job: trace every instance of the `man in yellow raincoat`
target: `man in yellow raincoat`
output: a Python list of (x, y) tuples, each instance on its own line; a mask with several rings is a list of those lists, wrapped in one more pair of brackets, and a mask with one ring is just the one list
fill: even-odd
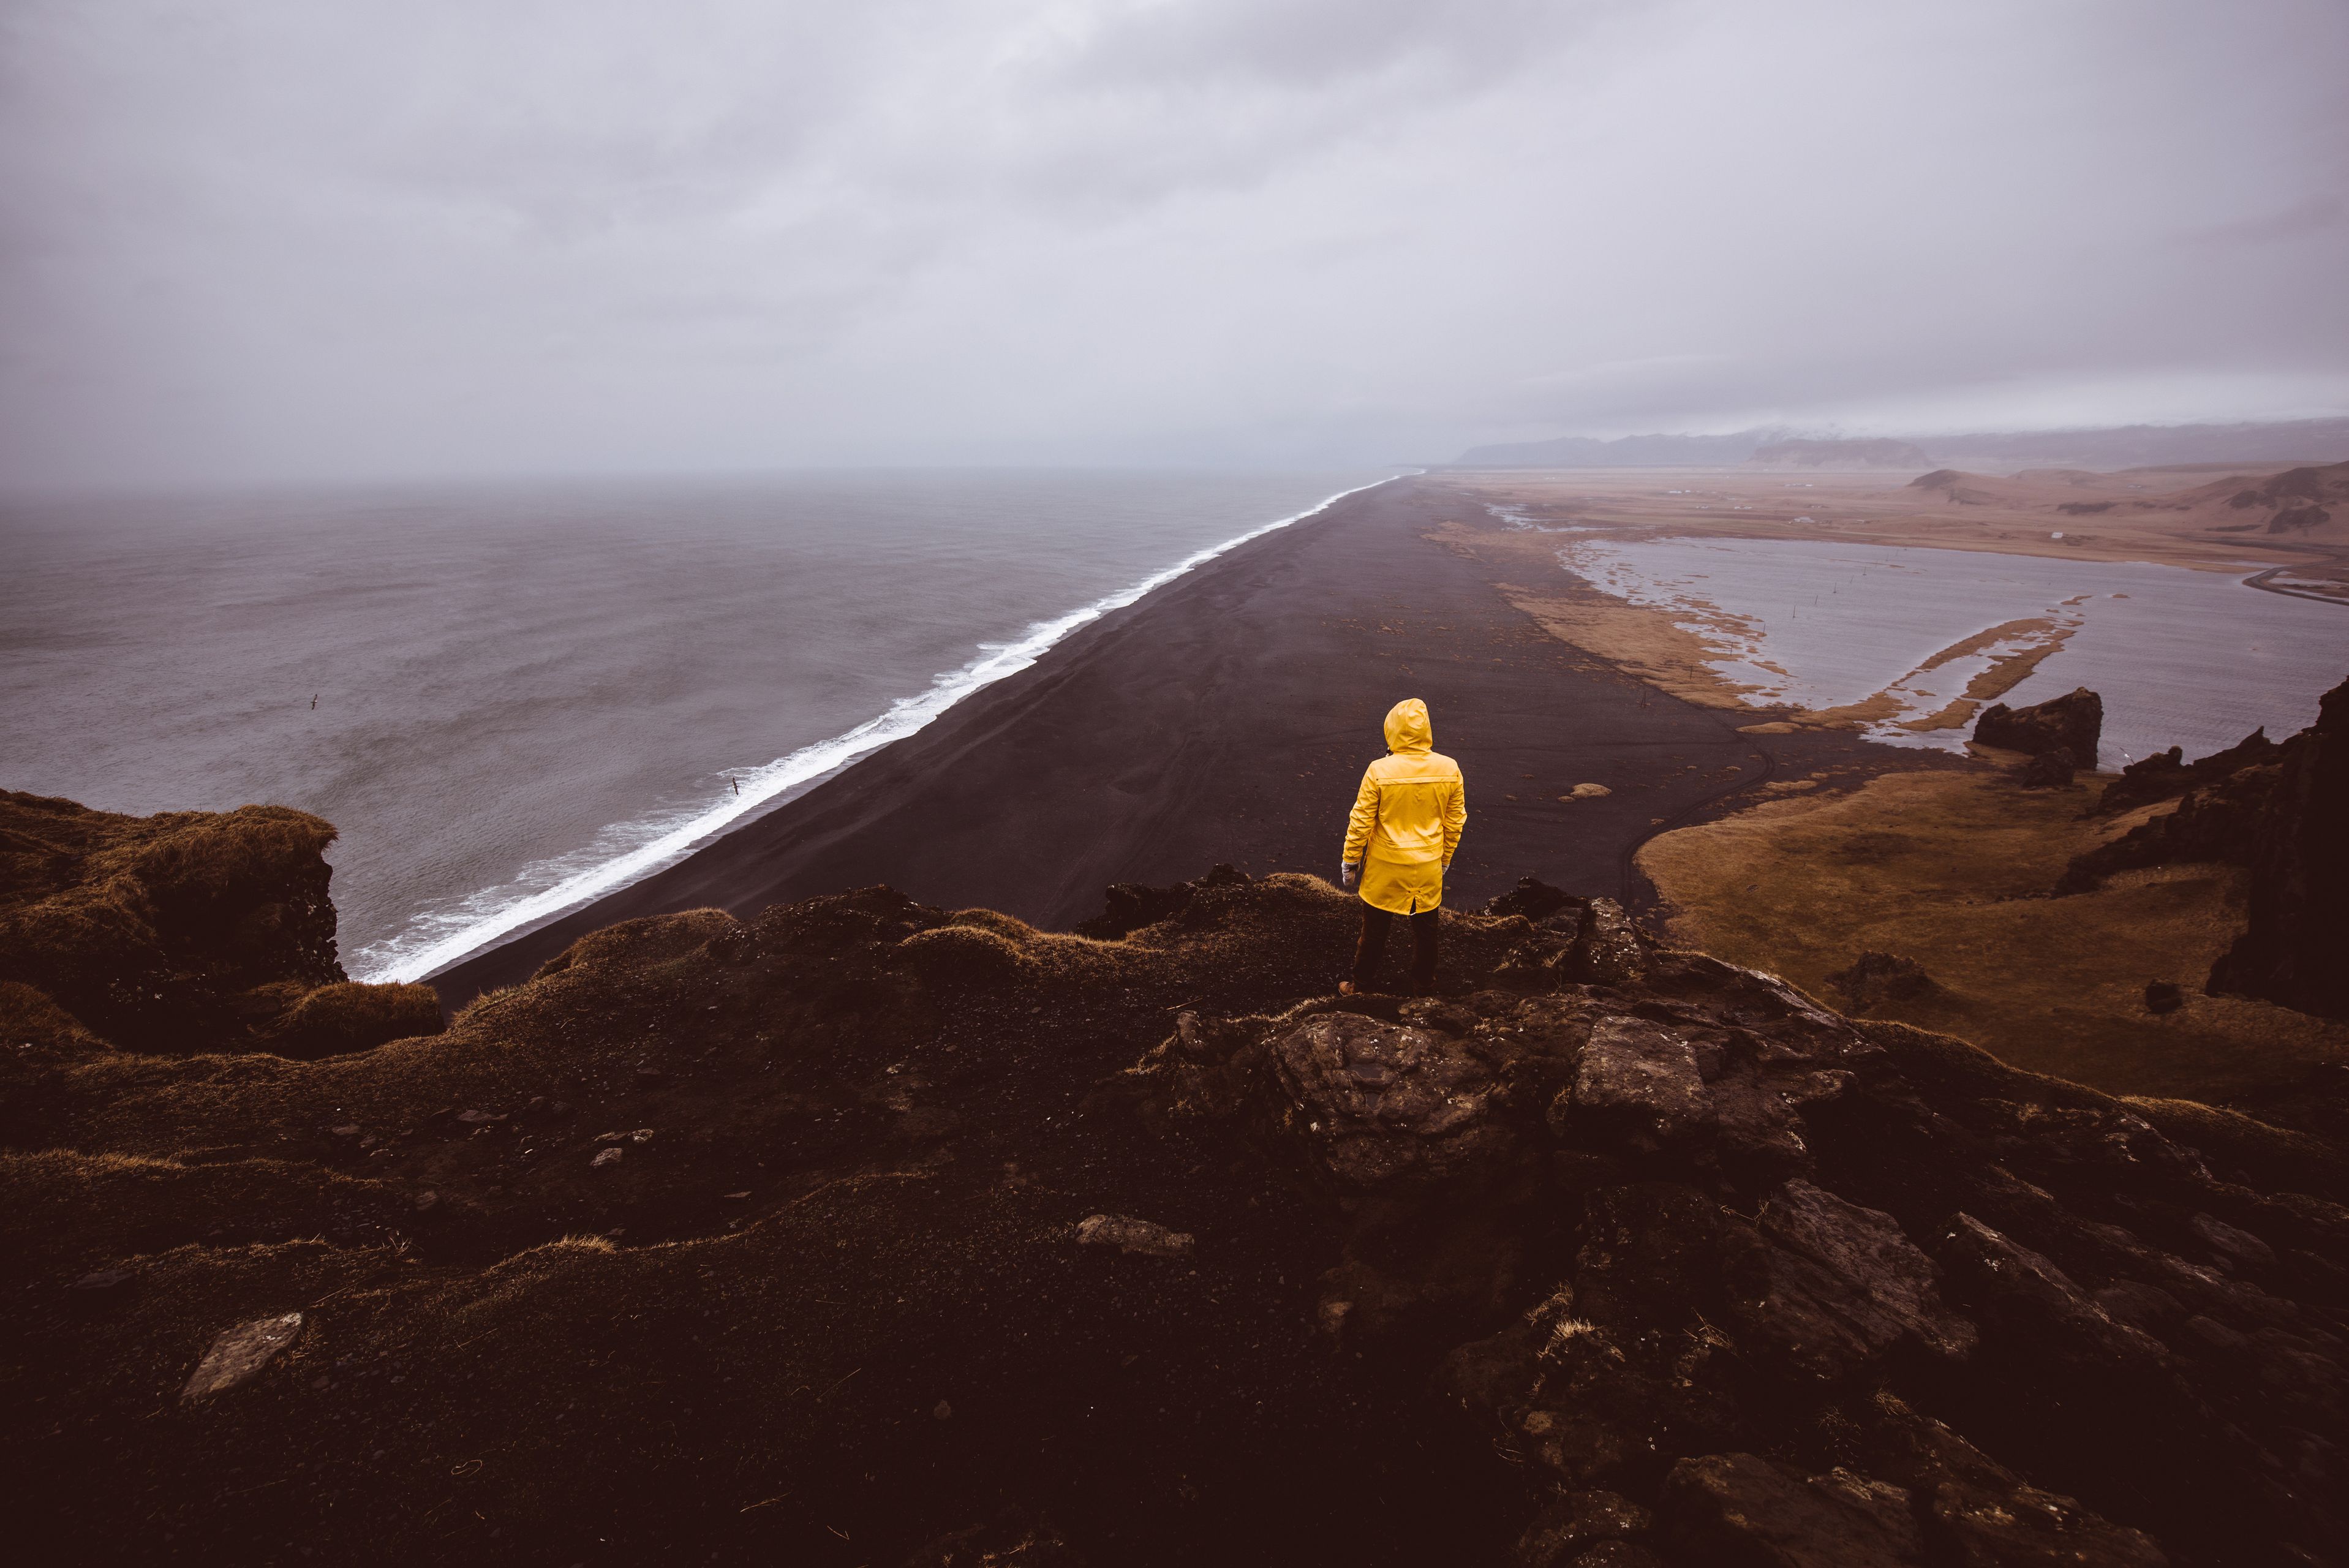
[(1359, 880), (1364, 916), (1350, 980), (1340, 985), (1341, 992), (1364, 994), (1373, 990), (1392, 919), (1397, 914), (1410, 918), (1413, 939), (1412, 986), (1421, 994), (1433, 986), (1437, 955), (1437, 925), (1444, 875), (1456, 851), (1465, 820), (1464, 779), (1454, 759), (1433, 752), (1428, 709), (1419, 698), (1397, 702), (1384, 718), (1384, 732), (1390, 753), (1367, 768), (1351, 811), (1341, 856), (1342, 884), (1351, 890)]

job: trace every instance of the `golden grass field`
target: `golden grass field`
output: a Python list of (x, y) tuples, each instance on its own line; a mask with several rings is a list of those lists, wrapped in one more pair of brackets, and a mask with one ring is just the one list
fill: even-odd
[[(2092, 821), (2082, 815), (2104, 779), (2070, 790), (2023, 790), (2001, 773), (1933, 771), (1882, 775), (1855, 791), (1787, 797), (1651, 841), (1639, 861), (1665, 901), (1671, 939), (1733, 962), (1775, 972), (1835, 1006), (1850, 1005), (1827, 978), (1868, 950), (1916, 959), (1939, 985), (1936, 995), (1879, 1005), (1868, 1015), (1963, 1037), (2018, 1068), (2063, 1077), (2117, 1094), (2222, 1099), (2349, 1056), (2349, 1028), (2260, 1001), (2202, 995), (2208, 969), (2241, 927), (2244, 872), (2223, 865), (2186, 865), (2121, 874), (2097, 892), (2059, 899), (2045, 895), (2072, 856), (2135, 825), (2146, 812)], [(2158, 1016), (2145, 1006), (2145, 986), (2172, 981), (2187, 993), (2183, 1009)]]

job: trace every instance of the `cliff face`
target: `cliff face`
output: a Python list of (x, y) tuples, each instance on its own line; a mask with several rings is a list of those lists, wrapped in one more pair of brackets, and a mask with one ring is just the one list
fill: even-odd
[(2349, 1018), (2349, 680), (2323, 697), (2318, 722), (2282, 746), (2275, 785), (2252, 825), (2250, 861), (2253, 874), (2247, 930), (2212, 970), (2209, 989), (2261, 996), (2326, 1016)]
[[(359, 987), (347, 984), (336, 960), (336, 920), (323, 851), (336, 834), (323, 820), (285, 808), (248, 806), (229, 813), (178, 812), (143, 819), (90, 810), (67, 800), (0, 791), (0, 1015), (57, 1008), (83, 1029), (123, 1049), (171, 1054), (258, 1047), (309, 1057), (436, 1028), (439, 1007), (420, 987)], [(354, 1024), (355, 1013), (382, 1020)]]
[(2175, 798), (2178, 806), (2072, 861), (2054, 890), (2058, 895), (2084, 892), (2125, 870), (2194, 861), (2234, 863), (2252, 870), (2247, 928), (2210, 970), (2208, 991), (2260, 997), (2324, 1017), (2349, 1017), (2349, 680), (2321, 698), (2318, 722), (2277, 745), (2258, 731), (2236, 746), (2186, 765), (2175, 748), (2129, 767), (2105, 792), (2095, 811), (2109, 816)]

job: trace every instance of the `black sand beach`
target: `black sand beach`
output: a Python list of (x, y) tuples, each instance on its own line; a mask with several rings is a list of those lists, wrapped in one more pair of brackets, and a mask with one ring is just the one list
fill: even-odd
[[(1468, 781), (1470, 820), (1446, 896), (1473, 908), (1529, 873), (1572, 890), (1622, 892), (1630, 849), (1664, 820), (1675, 823), (1726, 792), (1826, 766), (1931, 766), (1945, 760), (1829, 733), (1756, 738), (1736, 733), (1733, 716), (1670, 697), (1547, 634), (1497, 593), (1491, 570), (1424, 537), (1444, 521), (1493, 527), (1482, 505), (1435, 478), (1401, 480), (1341, 500), (1325, 513), (1245, 545), (1067, 639), (1030, 669), (971, 697), (928, 727), (659, 873), (430, 977), (449, 1006), (521, 980), (584, 934), (625, 919), (710, 905), (747, 916), (771, 904), (880, 882), (941, 907), (987, 906), (1061, 929), (1098, 912), (1108, 883), (1184, 882), (1223, 861), (1253, 874), (1298, 870), (1335, 876), (1345, 816), (1362, 768), (1381, 753), (1380, 719), (1394, 700), (1415, 695), (1430, 704), (1438, 748), (1459, 758)], [(1607, 786), (1609, 796), (1568, 803), (1558, 799), (1581, 782)]]

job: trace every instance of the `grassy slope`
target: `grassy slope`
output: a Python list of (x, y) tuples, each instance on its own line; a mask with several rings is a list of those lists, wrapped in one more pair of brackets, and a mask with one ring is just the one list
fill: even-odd
[[(2200, 864), (2126, 873), (2095, 892), (2058, 900), (2044, 896), (2071, 857), (2140, 820), (2087, 820), (2082, 815), (2101, 780), (2075, 790), (2024, 791), (2001, 775), (1934, 771), (1881, 776), (1856, 792), (1771, 801), (1733, 817), (1663, 835), (1642, 851), (1641, 863), (1667, 902), (1674, 939), (1737, 964), (1775, 971), (1821, 997), (1842, 999), (1826, 977), (1870, 949), (1917, 959), (1939, 984), (1938, 995), (1878, 1006), (1870, 1015), (1967, 1037), (2016, 1066), (2070, 1078), (2116, 1093), (2225, 1099), (2349, 1056), (2349, 1031), (2266, 1003), (2202, 995), (2200, 982), (2242, 923), (2240, 872)], [(2173, 981), (2188, 993), (2184, 1009), (2163, 1017), (2146, 1010), (2143, 989), (2149, 981)]]

